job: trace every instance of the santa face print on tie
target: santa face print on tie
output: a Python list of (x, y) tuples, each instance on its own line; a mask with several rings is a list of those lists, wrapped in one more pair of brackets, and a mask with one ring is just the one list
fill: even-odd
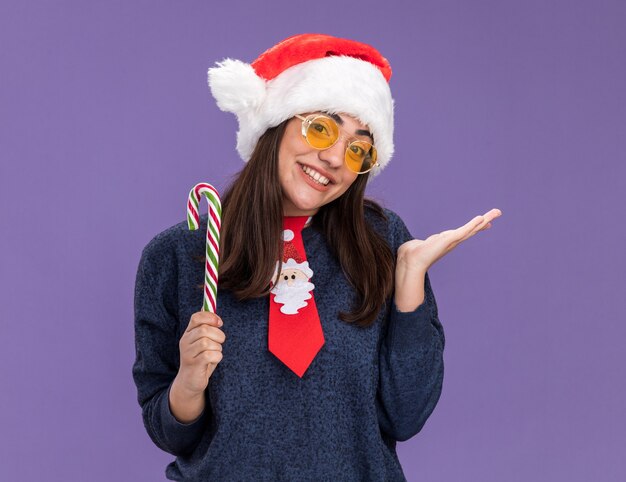
[[(277, 284), (272, 288), (271, 293), (275, 294), (274, 301), (282, 305), (280, 311), (285, 314), (297, 314), (299, 309), (308, 305), (307, 300), (312, 298), (311, 292), (315, 286), (308, 280), (313, 276), (313, 272), (309, 266), (308, 261), (304, 261), (300, 264), (294, 258), (290, 258), (283, 264)], [(279, 263), (277, 261), (273, 278), (275, 280)]]

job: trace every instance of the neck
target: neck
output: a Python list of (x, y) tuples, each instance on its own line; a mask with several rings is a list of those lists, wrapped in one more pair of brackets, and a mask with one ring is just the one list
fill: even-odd
[(293, 217), (304, 216), (313, 216), (319, 212), (319, 208), (315, 209), (304, 209), (306, 210), (295, 208), (283, 207), (283, 216)]
[(313, 220), (313, 215), (309, 215), (303, 214), (294, 215), (284, 214), (284, 217), (287, 218), (306, 217), (307, 219), (304, 225), (304, 227), (306, 227), (310, 226)]

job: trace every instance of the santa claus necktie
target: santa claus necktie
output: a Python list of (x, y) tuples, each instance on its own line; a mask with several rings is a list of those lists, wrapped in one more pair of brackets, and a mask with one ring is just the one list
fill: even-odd
[[(283, 220), (283, 262), (280, 275), (270, 294), (270, 303), (268, 337), (269, 351), (301, 378), (323, 345), (324, 337), (313, 294), (314, 285), (308, 280), (314, 275), (307, 262), (301, 232), (305, 225), (311, 218), (307, 216), (285, 216)], [(276, 270), (271, 282), (276, 281)]]

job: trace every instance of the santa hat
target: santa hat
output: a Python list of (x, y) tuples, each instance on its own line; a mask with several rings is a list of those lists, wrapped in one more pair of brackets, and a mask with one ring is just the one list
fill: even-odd
[(237, 60), (227, 58), (208, 70), (208, 84), (220, 110), (234, 113), (238, 118), (237, 149), (244, 162), (249, 160), (258, 140), (265, 131), (298, 114), (315, 111), (324, 111), (330, 113), (344, 113), (352, 116), (368, 126), (373, 135), (378, 154), (379, 167), (370, 172), (370, 179), (381, 171), (388, 163), (393, 153), (394, 104), (388, 82), (391, 75), (391, 68), (387, 60), (375, 49), (367, 44), (322, 34), (303, 34), (289, 37), (266, 51), (250, 64)]
[(313, 271), (311, 270), (307, 261), (299, 262), (292, 258), (288, 258), (282, 265), (282, 270), (290, 269), (302, 271), (307, 277), (307, 278), (311, 278), (313, 275)]

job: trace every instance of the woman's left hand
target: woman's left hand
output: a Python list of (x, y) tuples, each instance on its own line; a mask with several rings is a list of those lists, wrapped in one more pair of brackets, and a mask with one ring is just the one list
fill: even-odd
[(466, 224), (453, 230), (448, 230), (432, 235), (425, 240), (413, 239), (401, 245), (398, 250), (397, 257), (397, 268), (406, 269), (413, 271), (426, 271), (437, 261), (447, 254), (462, 242), (468, 239), (477, 233), (492, 226), (491, 221), (503, 214), (500, 210), (495, 208), (482, 215), (476, 216)]
[(396, 304), (401, 311), (411, 311), (423, 302), (424, 298), (423, 282), (425, 274), (433, 264), (461, 243), (481, 231), (492, 227), (491, 222), (503, 213), (498, 209), (493, 209), (483, 215), (475, 217), (466, 224), (453, 230), (448, 230), (432, 235), (424, 240), (414, 239), (404, 243), (398, 248), (395, 277), (396, 282), (395, 293)]

